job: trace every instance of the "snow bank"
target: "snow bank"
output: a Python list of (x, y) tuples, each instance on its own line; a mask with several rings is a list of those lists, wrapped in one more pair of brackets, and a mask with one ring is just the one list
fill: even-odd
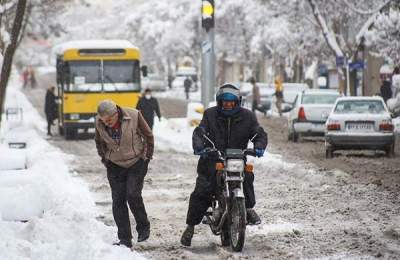
[[(190, 126), (188, 118), (177, 118), (167, 119), (163, 118), (161, 122), (155, 121), (153, 129), (153, 133), (155, 138), (155, 146), (157, 150), (164, 151), (173, 151), (182, 153), (193, 154), (192, 145), (192, 134), (195, 127), (194, 126)], [(267, 166), (271, 168), (286, 168), (290, 169), (298, 166), (293, 163), (289, 163), (283, 160), (282, 156), (278, 154), (273, 154), (266, 151), (264, 157), (258, 158), (249, 157), (248, 161), (254, 163), (257, 168), (257, 165)], [(248, 147), (252, 147), (251, 142)]]
[[(67, 156), (57, 149), (53, 147), (37, 133), (44, 134), (45, 122), (32, 107), (23, 94), (16, 88), (8, 88), (6, 103), (6, 107), (19, 107), (24, 110), (23, 121), (5, 121), (2, 125), (0, 140), (4, 144), (11, 140), (22, 140), (28, 142), (25, 151), (27, 158), (27, 169), (21, 170), (0, 170), (0, 259), (145, 259), (136, 253), (131, 251), (127, 248), (112, 246), (116, 232), (115, 227), (108, 227), (95, 219), (96, 213), (94, 201), (86, 183), (80, 179), (72, 177), (66, 164)], [(3, 160), (4, 153), (0, 153), (0, 160)], [(15, 76), (11, 85), (19, 84), (15, 81)]]
[[(168, 91), (160, 92), (154, 92), (153, 95), (158, 98), (167, 98), (180, 99), (185, 100), (186, 98), (184, 88), (174, 88), (170, 89), (166, 90)], [(201, 100), (201, 87), (199, 86), (198, 90), (194, 92), (189, 92), (189, 98), (191, 101), (200, 102)]]

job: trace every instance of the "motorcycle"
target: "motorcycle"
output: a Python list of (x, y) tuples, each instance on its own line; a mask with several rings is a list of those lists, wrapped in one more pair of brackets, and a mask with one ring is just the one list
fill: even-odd
[[(227, 149), (223, 152), (216, 149), (215, 144), (205, 135), (202, 136), (213, 146), (206, 153), (215, 153), (217, 158), (216, 168), (217, 190), (212, 202), (211, 211), (207, 211), (203, 223), (209, 225), (214, 235), (220, 235), (223, 246), (231, 246), (232, 250), (236, 252), (242, 251), (245, 242), (246, 224), (247, 224), (246, 217), (245, 197), (243, 191), (244, 174), (253, 174), (253, 165), (246, 163), (246, 156), (256, 156), (254, 149)], [(256, 135), (251, 140), (255, 139)]]

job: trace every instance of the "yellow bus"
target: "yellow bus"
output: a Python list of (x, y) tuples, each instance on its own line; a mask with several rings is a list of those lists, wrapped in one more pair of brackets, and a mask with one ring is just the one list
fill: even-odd
[(56, 46), (53, 51), (57, 57), (56, 67), (57, 73), (57, 88), (60, 99), (59, 110), (59, 131), (61, 135), (65, 135), (66, 139), (75, 139), (79, 129), (87, 130), (94, 127), (94, 122), (98, 104), (101, 100), (108, 99), (112, 99), (119, 105), (125, 107), (136, 107), (141, 90), (140, 83), (140, 72), (143, 71), (144, 77), (147, 72), (146, 66), (140, 67), (140, 53), (139, 49), (127, 41), (121, 40), (104, 40), (98, 41), (90, 40), (88, 41), (75, 41), (69, 42)]

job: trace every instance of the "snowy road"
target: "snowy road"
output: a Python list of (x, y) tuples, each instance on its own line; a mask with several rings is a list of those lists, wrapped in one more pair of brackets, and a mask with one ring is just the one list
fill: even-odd
[[(183, 248), (179, 243), (180, 236), (184, 227), (188, 198), (194, 186), (197, 157), (188, 154), (156, 150), (153, 162), (151, 162), (144, 189), (144, 198), (152, 226), (151, 237), (147, 242), (135, 245), (135, 249), (150, 258), (159, 259), (376, 259), (398, 259), (400, 255), (400, 209), (398, 168), (393, 170), (388, 177), (391, 183), (387, 183), (385, 176), (377, 172), (375, 176), (367, 172), (365, 181), (359, 176), (369, 167), (376, 170), (383, 158), (375, 158), (341, 157), (327, 163), (317, 154), (319, 145), (314, 142), (303, 142), (292, 146), (281, 140), (284, 133), (276, 121), (272, 127), (267, 120), (260, 120), (269, 130), (272, 154), (255, 162), (256, 180), (257, 210), (264, 222), (259, 226), (249, 228), (243, 253), (234, 253), (220, 246), (219, 238), (212, 236), (208, 228), (203, 225), (198, 227), (191, 248)], [(88, 182), (101, 212), (99, 218), (107, 224), (114, 225), (111, 213), (111, 198), (104, 167), (100, 163), (92, 139), (73, 141), (66, 141), (56, 135), (50, 142), (67, 153), (75, 155), (70, 163), (72, 170)], [(41, 111), (44, 94), (42, 89), (34, 89), (28, 96), (32, 103)], [(176, 109), (170, 101), (163, 109)], [(393, 162), (390, 167), (398, 167)], [(283, 157), (275, 153), (285, 154)]]

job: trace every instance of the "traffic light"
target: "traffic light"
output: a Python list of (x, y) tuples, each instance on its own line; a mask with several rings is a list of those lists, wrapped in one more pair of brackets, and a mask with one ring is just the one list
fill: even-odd
[(212, 28), (214, 28), (214, 0), (202, 0), (202, 26), (207, 32)]

